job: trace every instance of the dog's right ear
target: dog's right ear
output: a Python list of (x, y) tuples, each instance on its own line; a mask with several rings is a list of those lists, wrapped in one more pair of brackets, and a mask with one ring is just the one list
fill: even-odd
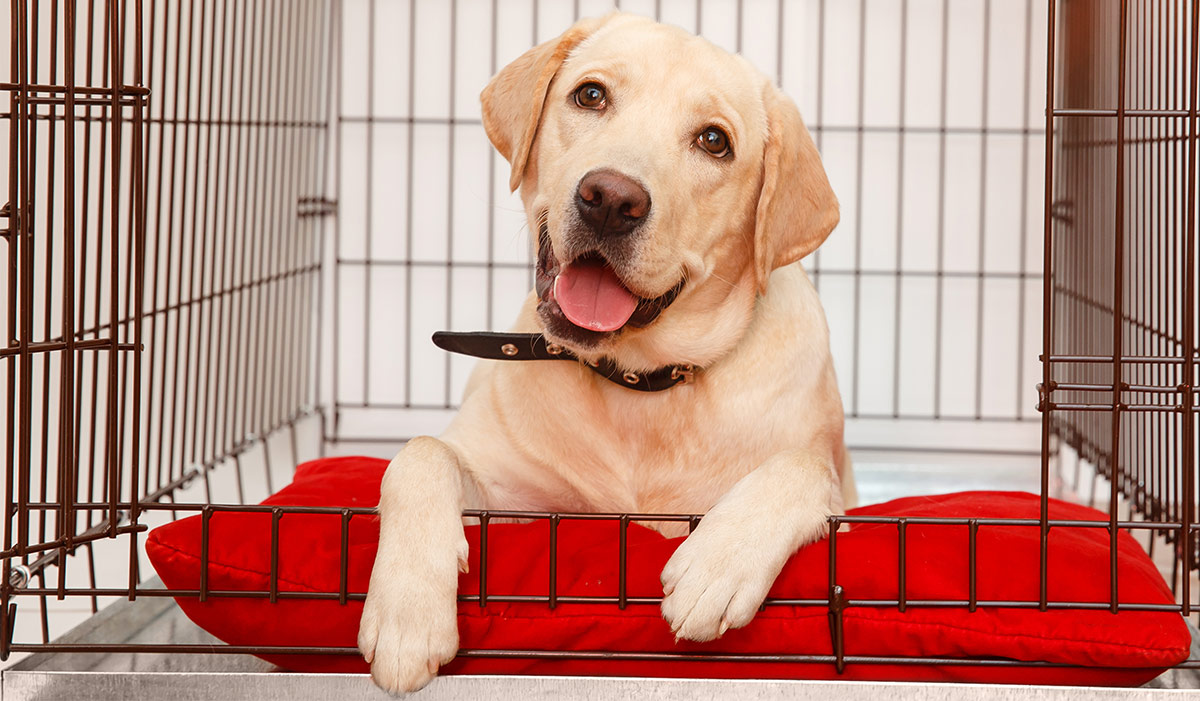
[(511, 165), (510, 188), (515, 191), (521, 184), (542, 113), (547, 92), (551, 81), (568, 54), (609, 19), (605, 17), (580, 20), (558, 37), (533, 47), (504, 68), (490, 81), (481, 94), (483, 124), (490, 141)]

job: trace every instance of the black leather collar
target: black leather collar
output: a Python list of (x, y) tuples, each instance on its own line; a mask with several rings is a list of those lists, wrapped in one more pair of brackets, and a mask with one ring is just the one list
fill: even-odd
[(646, 373), (624, 372), (608, 359), (603, 359), (595, 364), (583, 361), (570, 351), (556, 344), (547, 342), (543, 335), (534, 333), (454, 332), (440, 331), (434, 333), (432, 339), (437, 346), (448, 351), (492, 360), (578, 360), (601, 376), (617, 385), (630, 389), (647, 392), (663, 391), (680, 384), (687, 384), (692, 381), (695, 370), (691, 364), (672, 365)]

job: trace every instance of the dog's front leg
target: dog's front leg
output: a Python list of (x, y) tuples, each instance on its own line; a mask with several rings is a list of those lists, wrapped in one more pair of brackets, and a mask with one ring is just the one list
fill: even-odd
[(790, 451), (774, 455), (754, 471), (742, 478), (704, 517), (694, 532), (682, 543), (662, 571), (661, 579), (664, 589), (662, 614), (677, 637), (698, 641), (709, 641), (750, 622), (788, 558), (801, 546), (826, 536), (835, 481), (831, 460), (803, 451)]
[(379, 545), (357, 638), (360, 651), (371, 666), (371, 675), (379, 686), (392, 693), (412, 691), (425, 686), (436, 674), (439, 666), (453, 658), (458, 650), (457, 601), (458, 571), (466, 571), (468, 550), (461, 518), (465, 477), (455, 452), (441, 441), (425, 436), (412, 439), (390, 464), (381, 483)]

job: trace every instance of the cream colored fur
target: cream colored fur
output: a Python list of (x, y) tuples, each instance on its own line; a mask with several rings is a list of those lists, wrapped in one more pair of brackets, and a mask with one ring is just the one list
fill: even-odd
[[(707, 513), (664, 568), (662, 614), (677, 636), (703, 642), (750, 621), (785, 561), (798, 547), (826, 535), (826, 517), (854, 503), (854, 486), (843, 438), (843, 413), (829, 349), (826, 320), (815, 290), (797, 261), (818, 246), (837, 223), (837, 205), (814, 147), (793, 103), (747, 62), (676, 28), (619, 13), (576, 24), (560, 37), (532, 49), (495, 76), (482, 95), (484, 123), (493, 144), (510, 162), (534, 233), (544, 215), (556, 257), (569, 248), (574, 193), (581, 176), (595, 168), (613, 168), (642, 183), (652, 198), (652, 212), (639, 232), (637, 255), (622, 280), (639, 297), (654, 298), (687, 279), (679, 298), (644, 329), (627, 328), (595, 347), (572, 347), (582, 358), (609, 357), (631, 372), (688, 362), (700, 367), (694, 383), (657, 393), (632, 392), (607, 381), (576, 362), (481, 362), (471, 378), (461, 410), (441, 438), (415, 438), (392, 461), (384, 479), (380, 508), (381, 538), (358, 639), (377, 684), (394, 693), (423, 687), (457, 651), (456, 604), (457, 571), (467, 568), (461, 508)], [(696, 146), (695, 135), (712, 124), (728, 132), (734, 156), (719, 161)], [(582, 109), (572, 101), (575, 89), (587, 80), (604, 84), (610, 101), (603, 114)], [(515, 331), (543, 331), (532, 293), (518, 316)]]

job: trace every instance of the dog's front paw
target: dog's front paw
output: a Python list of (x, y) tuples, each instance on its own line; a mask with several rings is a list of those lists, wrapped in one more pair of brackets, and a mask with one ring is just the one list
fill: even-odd
[[(446, 520), (445, 528), (427, 530), (421, 537), (385, 546), (382, 542), (372, 574), (359, 630), (358, 648), (371, 667), (371, 675), (377, 685), (391, 693), (414, 692), (430, 683), (441, 665), (452, 660), (458, 651), (457, 606), (457, 573), (467, 571), (468, 546), (459, 519)], [(410, 535), (420, 532), (415, 526), (403, 532)]]
[(371, 667), (371, 675), (376, 684), (391, 693), (411, 692), (422, 688), (432, 680), (441, 665), (453, 659), (458, 649), (456, 590), (423, 582), (409, 574), (396, 573), (395, 578), (385, 582), (373, 582), (370, 588), (360, 624), (358, 648)]
[(767, 593), (777, 572), (764, 567), (765, 563), (749, 542), (732, 539), (721, 533), (704, 534), (698, 529), (676, 551), (663, 570), (661, 578), (664, 589), (662, 613), (676, 637), (699, 641), (707, 641), (722, 636), (728, 629), (744, 626), (751, 620)]
[[(795, 550), (797, 539), (784, 533), (765, 531), (744, 519), (714, 512), (706, 516), (697, 529), (680, 546), (669, 560), (661, 575), (664, 592), (662, 613), (676, 637), (702, 642), (720, 637), (729, 629), (742, 627), (752, 620), (786, 561)], [(815, 514), (811, 524), (800, 536), (800, 542), (812, 542), (823, 535), (824, 521), (821, 514)]]

